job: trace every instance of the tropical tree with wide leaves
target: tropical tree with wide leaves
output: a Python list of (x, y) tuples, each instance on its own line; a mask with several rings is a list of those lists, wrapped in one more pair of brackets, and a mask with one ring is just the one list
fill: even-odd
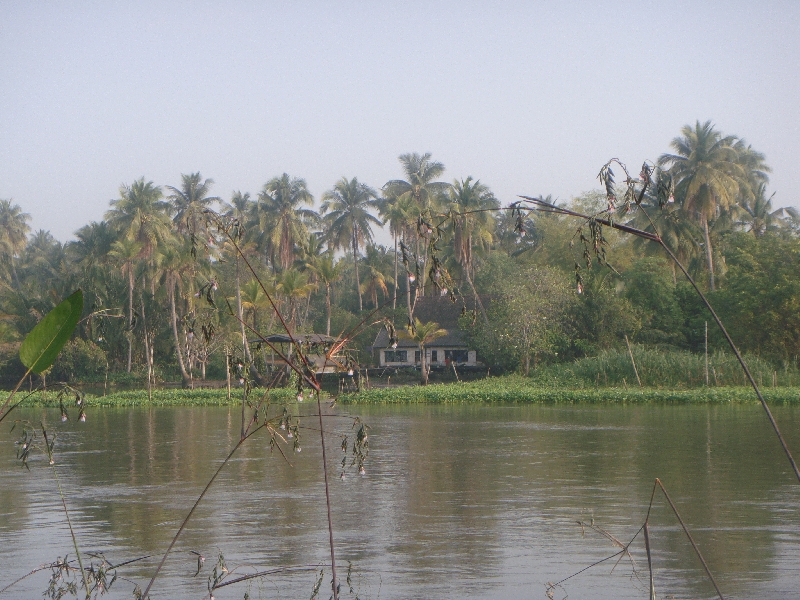
[(133, 301), (137, 267), (142, 251), (142, 245), (134, 239), (127, 237), (123, 237), (113, 243), (108, 257), (119, 266), (120, 272), (128, 280), (128, 312), (127, 327), (125, 333), (128, 347), (127, 358), (127, 372), (130, 373), (132, 369), (132, 356), (134, 317)]
[(316, 289), (315, 285), (308, 282), (308, 275), (295, 269), (287, 269), (281, 273), (277, 280), (276, 289), (278, 294), (284, 297), (287, 303), (287, 311), (288, 315), (287, 324), (293, 333), (298, 325), (298, 302), (305, 298)]
[(203, 179), (200, 172), (181, 175), (182, 180), (180, 188), (166, 186), (171, 193), (168, 197), (170, 201), (173, 214), (173, 221), (180, 233), (190, 233), (193, 237), (205, 233), (205, 220), (202, 215), (203, 211), (218, 202), (222, 202), (221, 198), (214, 196), (209, 196), (210, 190), (213, 184), (213, 179)]
[(317, 212), (301, 206), (313, 204), (313, 198), (304, 179), (290, 176), (285, 173), (266, 182), (258, 196), (258, 203), (255, 211), (257, 215), (260, 228), (264, 234), (266, 250), (274, 269), (277, 262), (282, 270), (290, 268), (294, 259), (295, 246), (308, 237), (310, 224), (315, 223), (318, 218)]
[[(385, 196), (399, 200), (407, 198), (412, 198), (419, 212), (424, 214), (434, 208), (445, 196), (450, 187), (448, 183), (434, 180), (444, 174), (445, 168), (441, 162), (431, 160), (431, 154), (408, 153), (399, 156), (399, 160), (403, 168), (406, 180), (391, 180), (383, 186)], [(422, 261), (420, 288), (424, 290), (427, 273), (428, 247), (425, 243)], [(420, 244), (423, 238), (418, 229), (414, 235), (415, 251), (415, 260), (419, 260), (420, 252)], [(408, 306), (411, 314), (412, 307)]]
[[(399, 270), (398, 266), (399, 260), (398, 243), (406, 244), (408, 233), (412, 228), (420, 213), (412, 196), (401, 198), (388, 197), (384, 195), (378, 202), (378, 209), (384, 226), (388, 224), (390, 233), (393, 237), (394, 247), (394, 278), (393, 303), (392, 308), (396, 310), (399, 282)], [(410, 288), (407, 277), (406, 279), (407, 298), (410, 308)]]
[(334, 249), (349, 246), (353, 253), (356, 287), (359, 300), (359, 310), (363, 310), (363, 302), (358, 265), (358, 251), (361, 246), (372, 242), (373, 238), (372, 224), (380, 226), (382, 222), (370, 211), (378, 209), (377, 191), (367, 185), (359, 182), (355, 177), (349, 180), (343, 176), (330, 191), (325, 192), (320, 214), (324, 215), (325, 232), (330, 245)]
[(416, 343), (420, 352), (421, 374), (421, 381), (422, 385), (427, 385), (429, 377), (430, 369), (426, 355), (426, 346), (437, 339), (447, 334), (447, 330), (440, 328), (438, 323), (434, 322), (421, 322), (418, 318), (414, 318), (414, 326), (399, 332), (400, 336)]
[(14, 260), (22, 251), (25, 247), (30, 229), (28, 222), (31, 218), (30, 214), (22, 212), (20, 206), (7, 199), (0, 199), (0, 259), (0, 263), (7, 266), (9, 271), (7, 275), (17, 289), (19, 289), (19, 280), (16, 270)]
[(448, 192), (449, 207), (452, 218), (451, 224), (454, 255), (461, 268), (462, 272), (478, 302), (483, 318), (487, 319), (486, 311), (478, 295), (473, 282), (474, 263), (473, 251), (476, 247), (484, 249), (490, 247), (493, 241), (496, 222), (494, 213), (501, 205), (489, 188), (470, 176), (466, 180), (454, 181)]
[(371, 244), (366, 247), (365, 255), (361, 261), (366, 271), (363, 283), (361, 289), (363, 293), (368, 295), (374, 307), (378, 309), (378, 291), (380, 290), (385, 301), (388, 294), (388, 288), (387, 284), (393, 283), (393, 278), (387, 272), (391, 267), (391, 260), (385, 247)]
[(326, 335), (330, 335), (331, 327), (331, 311), (332, 313), (331, 300), (334, 283), (341, 279), (342, 274), (344, 270), (345, 261), (336, 261), (332, 252), (328, 252), (317, 259), (313, 264), (309, 264), (309, 268), (315, 273), (317, 280), (325, 286), (326, 318)]
[(141, 258), (146, 259), (152, 256), (159, 244), (171, 234), (172, 230), (168, 215), (169, 204), (162, 200), (163, 195), (160, 187), (154, 185), (152, 181), (146, 181), (143, 177), (129, 186), (123, 185), (120, 189), (120, 198), (111, 201), (111, 209), (107, 211), (105, 217), (111, 227), (115, 229), (119, 235), (134, 241), (140, 245)]
[(774, 231), (780, 228), (784, 217), (795, 218), (799, 217), (797, 210), (791, 207), (784, 207), (773, 210), (771, 201), (774, 195), (766, 196), (766, 183), (760, 183), (755, 190), (754, 195), (751, 199), (744, 199), (740, 202), (741, 212), (736, 224), (743, 227), (755, 236), (760, 237), (769, 231)]
[(748, 170), (740, 163), (740, 156), (735, 147), (738, 140), (733, 136), (723, 136), (709, 120), (701, 124), (698, 120), (694, 127), (687, 125), (682, 128), (682, 136), (674, 138), (670, 144), (675, 153), (662, 155), (658, 162), (661, 167), (669, 170), (675, 182), (675, 195), (682, 203), (683, 208), (698, 221), (703, 231), (710, 289), (715, 291), (714, 262), (709, 227), (710, 222), (717, 218), (720, 212), (728, 211), (735, 207), (741, 190), (747, 185)]

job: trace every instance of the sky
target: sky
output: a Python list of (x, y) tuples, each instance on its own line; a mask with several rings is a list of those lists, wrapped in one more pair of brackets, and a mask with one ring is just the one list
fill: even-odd
[(215, 181), (212, 192), (228, 201), (236, 189), (255, 196), (269, 179), (285, 172), (304, 179), (317, 199), (341, 177), (355, 178), (376, 188), (403, 176), (398, 155), (429, 152), (446, 166), (444, 181), (471, 176), (488, 185), (505, 205), (521, 194), (567, 199), (599, 187), (596, 175), (606, 161), (617, 156), (637, 173), (643, 159), (657, 160), (684, 125), (711, 120), (721, 132), (745, 138), (772, 165), (773, 206), (800, 206), (800, 172), (792, 160), (800, 154), (800, 2), (646, 2), (501, 2), (348, 2), (57, 1), (35, 2), (0, 0), (0, 198), (11, 199), (32, 217), (30, 225), (67, 242), (82, 225), (101, 220), (122, 186), (143, 177), (161, 186), (180, 186), (181, 174), (197, 172)]

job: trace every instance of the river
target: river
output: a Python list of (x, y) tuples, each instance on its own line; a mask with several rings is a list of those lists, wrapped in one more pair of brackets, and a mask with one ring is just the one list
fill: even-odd
[[(558, 582), (619, 551), (610, 536), (627, 544), (644, 523), (656, 476), (660, 478), (702, 552), (725, 598), (781, 599), (800, 596), (800, 488), (758, 405), (674, 406), (460, 406), (337, 406), (326, 423), (335, 544), (342, 598), (380, 599), (411, 598), (546, 599), (549, 584)], [(31, 408), (14, 415), (37, 423), (44, 420), (55, 440), (56, 467), (82, 551), (103, 553), (113, 565), (148, 554), (152, 557), (122, 567), (107, 598), (131, 598), (134, 582), (144, 587), (180, 523), (214, 471), (239, 438), (240, 419), (236, 408), (89, 409), (87, 422), (60, 422), (58, 411)], [(221, 473), (184, 532), (151, 591), (151, 598), (206, 598), (208, 576), (221, 553), (232, 577), (279, 567), (302, 566), (311, 569), (272, 574), (215, 590), (215, 598), (309, 598), (320, 566), (330, 561), (317, 418), (300, 418), (300, 452), (270, 450), (267, 434), (250, 438)], [(0, 425), (0, 589), (42, 564), (74, 553), (53, 473), (40, 454), (30, 460), (30, 473), (16, 461), (10, 418)], [(657, 491), (649, 521), (657, 597), (715, 598), (715, 592), (662, 493)], [(553, 598), (639, 599), (648, 597), (647, 561), (641, 532), (620, 562), (614, 557), (549, 589)], [(350, 434), (355, 414), (369, 425), (369, 455), (364, 476), (349, 467), (341, 479), (341, 435)], [(776, 407), (774, 411), (791, 448), (800, 455), (800, 408)], [(0, 598), (37, 598), (47, 588), (48, 572), (42, 571), (9, 588)], [(327, 566), (319, 598), (328, 599), (330, 570)], [(193, 550), (207, 557), (200, 575)], [(316, 412), (309, 402), (299, 405), (303, 416)], [(353, 594), (344, 579), (350, 562)]]

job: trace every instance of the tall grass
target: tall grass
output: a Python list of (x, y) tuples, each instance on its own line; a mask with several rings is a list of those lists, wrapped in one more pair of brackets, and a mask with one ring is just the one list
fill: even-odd
[[(543, 385), (578, 387), (638, 386), (630, 356), (627, 351), (610, 350), (602, 352), (597, 356), (581, 359), (573, 363), (549, 366), (538, 370), (532, 374), (532, 380)], [(632, 352), (643, 387), (686, 389), (705, 386), (705, 356), (684, 351), (667, 351), (634, 345)], [(800, 385), (800, 371), (795, 363), (788, 363), (778, 366), (756, 356), (745, 356), (745, 360), (760, 387), (788, 387)], [(708, 356), (708, 385), (713, 387), (744, 386), (748, 385), (739, 363), (732, 354), (717, 352)]]

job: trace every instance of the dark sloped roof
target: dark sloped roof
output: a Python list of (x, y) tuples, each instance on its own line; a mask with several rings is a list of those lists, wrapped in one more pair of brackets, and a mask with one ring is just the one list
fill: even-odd
[[(321, 344), (328, 344), (338, 340), (336, 338), (322, 334), (310, 333), (312, 334), (294, 334), (293, 339), (288, 334), (274, 334), (265, 336), (265, 340), (271, 343), (292, 343), (293, 341), (298, 343)], [(249, 340), (251, 344), (256, 344), (264, 340), (260, 339)]]
[[(448, 296), (436, 296), (418, 298), (414, 311), (414, 317), (419, 319), (422, 323), (433, 322), (439, 323), (439, 327), (448, 331), (447, 335), (437, 339), (427, 346), (448, 347), (463, 347), (467, 346), (459, 326), (459, 319), (464, 305), (469, 312), (475, 307), (475, 296), (466, 296), (454, 303)], [(373, 344), (374, 349), (389, 348), (389, 336), (385, 327), (381, 327)], [(398, 338), (398, 348), (416, 348), (417, 344), (410, 340)], [(488, 301), (485, 297), (480, 296), (485, 308)], [(397, 324), (399, 330), (401, 325)]]

